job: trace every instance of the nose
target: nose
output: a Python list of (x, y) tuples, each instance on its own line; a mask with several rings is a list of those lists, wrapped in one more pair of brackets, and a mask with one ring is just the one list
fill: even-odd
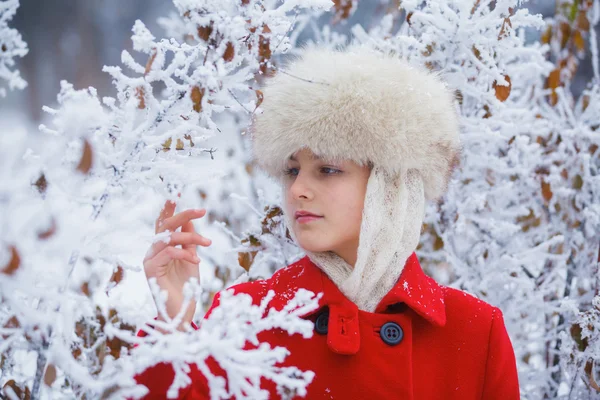
[(310, 187), (309, 177), (301, 171), (300, 171), (293, 181), (291, 185), (288, 189), (292, 198), (297, 199), (302, 198), (311, 200), (314, 196), (314, 194)]

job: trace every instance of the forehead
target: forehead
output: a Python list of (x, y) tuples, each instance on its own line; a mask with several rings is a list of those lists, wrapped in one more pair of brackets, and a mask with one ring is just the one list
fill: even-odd
[(305, 147), (303, 147), (290, 155), (289, 160), (296, 161), (300, 158), (306, 158), (312, 161), (327, 161), (326, 158), (313, 152), (313, 150), (309, 148)]

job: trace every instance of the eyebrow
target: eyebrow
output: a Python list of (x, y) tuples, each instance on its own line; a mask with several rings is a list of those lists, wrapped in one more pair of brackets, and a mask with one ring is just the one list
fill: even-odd
[[(323, 158), (319, 156), (314, 154), (310, 154), (311, 161), (312, 160), (319, 160)], [(297, 160), (293, 154), (288, 158), (293, 161), (297, 161)]]

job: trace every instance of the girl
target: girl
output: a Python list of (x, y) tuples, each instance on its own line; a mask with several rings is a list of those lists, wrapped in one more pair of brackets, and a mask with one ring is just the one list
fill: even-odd
[[(307, 389), (308, 399), (520, 399), (514, 352), (499, 309), (461, 291), (439, 285), (424, 273), (415, 254), (424, 217), (425, 201), (442, 197), (460, 154), (458, 117), (451, 92), (437, 74), (411, 66), (397, 56), (381, 54), (356, 45), (342, 51), (304, 47), (300, 56), (265, 84), (263, 113), (255, 117), (250, 128), (255, 163), (281, 184), (285, 222), (293, 239), (307, 255), (279, 271), (270, 279), (235, 285), (233, 291), (250, 294), (257, 304), (270, 288), (278, 294), (269, 306), (281, 308), (290, 294), (300, 287), (323, 294), (318, 309), (304, 317), (315, 322), (315, 334), (308, 339), (274, 330), (263, 333), (261, 340), (291, 350), (284, 363), (317, 373)], [(167, 311), (174, 316), (181, 306), (183, 283), (191, 277), (199, 278), (196, 245), (210, 246), (210, 241), (196, 233), (190, 220), (204, 216), (205, 210), (187, 210), (173, 216), (175, 204), (167, 204), (157, 222), (157, 231), (173, 230), (171, 244), (155, 243), (144, 263), (147, 276), (157, 278), (158, 284), (169, 293)], [(135, 377), (151, 389), (147, 398), (163, 398), (174, 374), (171, 366), (162, 363)], [(178, 393), (180, 399), (203, 399), (211, 396), (205, 378), (195, 367), (191, 370), (192, 384)], [(273, 398), (281, 398), (274, 384), (264, 379), (261, 384)], [(187, 311), (184, 324), (190, 323), (196, 307), (192, 305)], [(209, 313), (220, 302), (217, 294)]]

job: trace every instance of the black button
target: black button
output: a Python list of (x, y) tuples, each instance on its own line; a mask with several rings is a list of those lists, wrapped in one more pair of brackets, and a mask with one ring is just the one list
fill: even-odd
[(323, 335), (327, 334), (328, 330), (328, 326), (329, 312), (327, 311), (323, 311), (317, 318), (315, 322), (315, 331), (319, 334)]
[(382, 326), (380, 331), (380, 335), (383, 341), (387, 344), (391, 346), (396, 345), (402, 341), (403, 337), (403, 331), (401, 327), (397, 323), (393, 322), (388, 322)]

